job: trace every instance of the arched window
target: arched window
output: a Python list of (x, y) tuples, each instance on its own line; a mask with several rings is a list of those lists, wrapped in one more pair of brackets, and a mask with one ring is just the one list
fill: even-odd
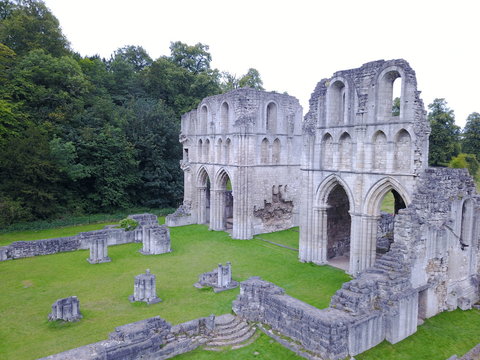
[(352, 154), (353, 156), (352, 149), (353, 149), (352, 144), (352, 140), (349, 134), (345, 132), (346, 133), (343, 133), (339, 140), (339, 168), (342, 170), (351, 170), (352, 168)]
[(228, 103), (224, 102), (221, 107), (221, 127), (220, 131), (225, 134), (226, 133), (228, 132), (229, 122), (229, 108)]
[(210, 162), (210, 143), (209, 139), (207, 139), (205, 140), (204, 149), (204, 157), (203, 161), (206, 163)]
[[(384, 121), (392, 119), (392, 117), (401, 115), (401, 109), (402, 105), (401, 96), (401, 92), (402, 82), (400, 73), (396, 70), (392, 70), (387, 72), (379, 79), (377, 99), (377, 115), (379, 121)], [(396, 97), (399, 98), (398, 102), (394, 102)], [(395, 84), (395, 93), (394, 90), (394, 82)]]
[(231, 142), (230, 138), (227, 138), (226, 142), (225, 140), (225, 163), (228, 164), (229, 164), (232, 157), (231, 154), (232, 149), (231, 151), (232, 145), (231, 147)]
[(270, 156), (269, 155), (269, 149), (270, 145), (268, 139), (264, 138), (262, 141), (261, 145), (260, 162), (262, 164), (268, 164)]
[(333, 139), (331, 135), (327, 133), (323, 138), (322, 143), (321, 152), (321, 156), (322, 162), (321, 167), (324, 169), (331, 169), (333, 165)]
[(409, 171), (411, 168), (411, 139), (410, 135), (406, 130), (402, 129), (397, 134), (395, 137), (394, 167), (395, 171)]
[(266, 132), (269, 133), (274, 133), (276, 132), (277, 120), (277, 107), (275, 103), (272, 102), (268, 104), (266, 111)]
[(337, 80), (328, 88), (327, 93), (327, 123), (329, 126), (340, 125), (345, 123), (346, 102), (346, 96), (345, 85), (341, 80)]
[(274, 164), (278, 164), (280, 163), (281, 149), (281, 144), (279, 139), (278, 138), (274, 140), (272, 150), (272, 163)]
[(217, 144), (217, 146), (216, 151), (217, 149), (216, 161), (217, 163), (221, 163), (222, 161), (222, 139), (218, 139)]
[(200, 125), (200, 130), (201, 134), (205, 134), (207, 133), (208, 115), (208, 111), (206, 106), (204, 106), (201, 108)]
[(386, 170), (387, 148), (387, 141), (386, 136), (381, 130), (375, 133), (373, 140), (373, 170)]

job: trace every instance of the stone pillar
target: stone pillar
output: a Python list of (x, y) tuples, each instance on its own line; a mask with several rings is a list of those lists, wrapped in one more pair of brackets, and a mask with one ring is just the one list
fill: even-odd
[(49, 321), (53, 321), (60, 320), (72, 322), (77, 321), (82, 318), (79, 308), (79, 301), (76, 296), (72, 296), (57, 300), (52, 306), (52, 311), (48, 317)]
[(315, 207), (313, 211), (313, 236), (311, 250), (311, 261), (316, 264), (327, 264), (327, 245), (328, 241), (327, 234), (327, 211), (326, 207)]
[(134, 287), (134, 294), (129, 297), (130, 302), (140, 301), (145, 302), (148, 304), (154, 304), (162, 301), (156, 294), (156, 279), (155, 275), (151, 274), (149, 269), (147, 269), (145, 274), (142, 274), (135, 276)]
[(205, 187), (197, 187), (197, 191), (198, 195), (197, 204), (198, 224), (203, 224), (207, 222), (206, 205), (207, 198), (206, 197), (206, 192), (207, 188)]
[(230, 285), (231, 281), (231, 263), (229, 262), (228, 261), (224, 267), (222, 264), (218, 264), (218, 270), (217, 275), (218, 277), (217, 282), (217, 286), (220, 288), (228, 287)]
[(213, 230), (220, 231), (225, 229), (225, 191), (222, 189), (216, 189), (211, 192), (212, 196), (211, 207), (211, 213), (212, 215), (210, 223), (210, 229)]
[(94, 264), (102, 263), (106, 262), (110, 262), (112, 260), (108, 256), (108, 251), (107, 238), (98, 236), (91, 239), (89, 244), (90, 248), (90, 256), (87, 260), (89, 263)]
[(355, 215), (351, 213), (352, 224), (351, 231), (351, 248), (349, 273), (352, 275), (356, 275), (368, 268), (374, 265), (376, 257), (376, 244), (377, 236), (378, 216), (363, 215)]
[(152, 226), (145, 226), (142, 233), (144, 238), (142, 239), (143, 245), (142, 250), (139, 251), (145, 255), (153, 255), (166, 253), (171, 252), (171, 245), (169, 228), (164, 225), (156, 225)]

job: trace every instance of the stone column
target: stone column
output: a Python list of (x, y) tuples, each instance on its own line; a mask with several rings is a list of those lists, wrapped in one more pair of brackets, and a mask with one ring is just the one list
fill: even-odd
[(349, 273), (352, 275), (356, 275), (368, 268), (374, 265), (376, 257), (376, 248), (377, 232), (378, 216), (372, 216), (363, 214), (361, 215), (356, 215), (351, 213), (352, 224), (351, 231), (351, 243), (350, 262)]
[(326, 207), (314, 207), (313, 212), (313, 219), (312, 223), (313, 229), (311, 242), (310, 247), (310, 257), (309, 261), (319, 265), (327, 263), (327, 218)]
[(130, 302), (140, 301), (145, 302), (148, 304), (154, 304), (162, 301), (156, 294), (156, 279), (155, 275), (151, 274), (149, 269), (147, 269), (145, 274), (142, 274), (135, 276), (134, 287), (134, 294), (129, 297)]
[(102, 263), (106, 262), (110, 262), (112, 260), (108, 256), (108, 252), (107, 239), (104, 237), (95, 237), (90, 240), (90, 256), (87, 260), (89, 263), (94, 264)]
[(198, 218), (197, 220), (198, 224), (203, 224), (207, 222), (207, 216), (206, 211), (207, 211), (206, 207), (206, 203), (207, 199), (206, 194), (207, 187), (197, 187), (198, 198), (197, 201), (197, 210)]
[(67, 321), (71, 322), (76, 321), (82, 318), (79, 308), (79, 299), (75, 296), (69, 297), (57, 300), (52, 306), (52, 311), (48, 317), (49, 321), (53, 321), (60, 320)]
[(225, 191), (222, 189), (216, 189), (211, 191), (212, 196), (211, 207), (211, 213), (212, 215), (210, 223), (210, 229), (218, 231), (226, 229), (225, 228)]

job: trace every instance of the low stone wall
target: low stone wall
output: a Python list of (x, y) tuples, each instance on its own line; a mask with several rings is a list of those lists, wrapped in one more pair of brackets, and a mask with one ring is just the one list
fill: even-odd
[[(108, 246), (117, 245), (135, 242), (142, 242), (145, 237), (150, 235), (157, 228), (166, 227), (163, 225), (158, 225), (158, 220), (156, 215), (150, 214), (137, 214), (128, 216), (136, 221), (140, 224), (134, 231), (126, 231), (121, 228), (115, 228), (110, 225), (101, 230), (80, 233), (74, 236), (30, 241), (18, 241), (6, 246), (0, 248), (0, 261), (30, 257), (43, 255), (47, 255), (84, 249), (89, 249), (90, 245), (91, 239), (101, 237), (106, 238)], [(168, 252), (170, 247), (169, 242), (169, 235), (168, 238)]]
[(190, 205), (188, 204), (182, 204), (175, 212), (166, 216), (165, 220), (165, 224), (170, 227), (172, 227), (188, 225), (194, 224), (194, 222), (191, 213)]
[(215, 329), (214, 317), (196, 319), (191, 321), (174, 326), (157, 316), (155, 317), (118, 327), (109, 335), (109, 339), (42, 358), (41, 360), (67, 360), (71, 359), (94, 360), (133, 360), (150, 358), (158, 360), (167, 359), (192, 350), (205, 343), (209, 334)]
[(0, 248), (0, 261), (24, 258), (43, 255), (49, 255), (64, 252), (74, 251), (89, 248), (89, 242), (92, 237), (103, 236), (107, 238), (107, 243), (109, 246), (141, 241), (141, 236), (135, 234), (143, 230), (126, 231), (123, 229), (105, 229), (101, 230), (81, 233), (75, 236), (29, 241), (19, 241)]
[(345, 311), (333, 308), (323, 309), (318, 309), (299, 300), (285, 294), (284, 290), (273, 284), (254, 277), (241, 283), (241, 291), (239, 297), (233, 303), (233, 309), (236, 314), (248, 320), (259, 322), (269, 325), (275, 330), (301, 343), (305, 349), (328, 359), (342, 359), (349, 355), (355, 355), (368, 349), (378, 344), (386, 338), (386, 325), (383, 313), (379, 311), (373, 311), (369, 313), (355, 316)]

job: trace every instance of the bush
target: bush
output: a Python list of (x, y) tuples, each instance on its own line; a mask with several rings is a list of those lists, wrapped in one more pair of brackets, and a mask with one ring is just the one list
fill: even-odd
[(121, 220), (119, 224), (121, 228), (123, 228), (127, 231), (131, 231), (135, 230), (138, 226), (139, 224), (136, 220), (128, 218), (124, 218), (126, 219)]
[(475, 178), (477, 177), (478, 171), (480, 167), (480, 164), (476, 158), (477, 157), (473, 154), (469, 154), (461, 153), (459, 155), (451, 159), (451, 160), (448, 165), (451, 168), (467, 168), (471, 176)]

